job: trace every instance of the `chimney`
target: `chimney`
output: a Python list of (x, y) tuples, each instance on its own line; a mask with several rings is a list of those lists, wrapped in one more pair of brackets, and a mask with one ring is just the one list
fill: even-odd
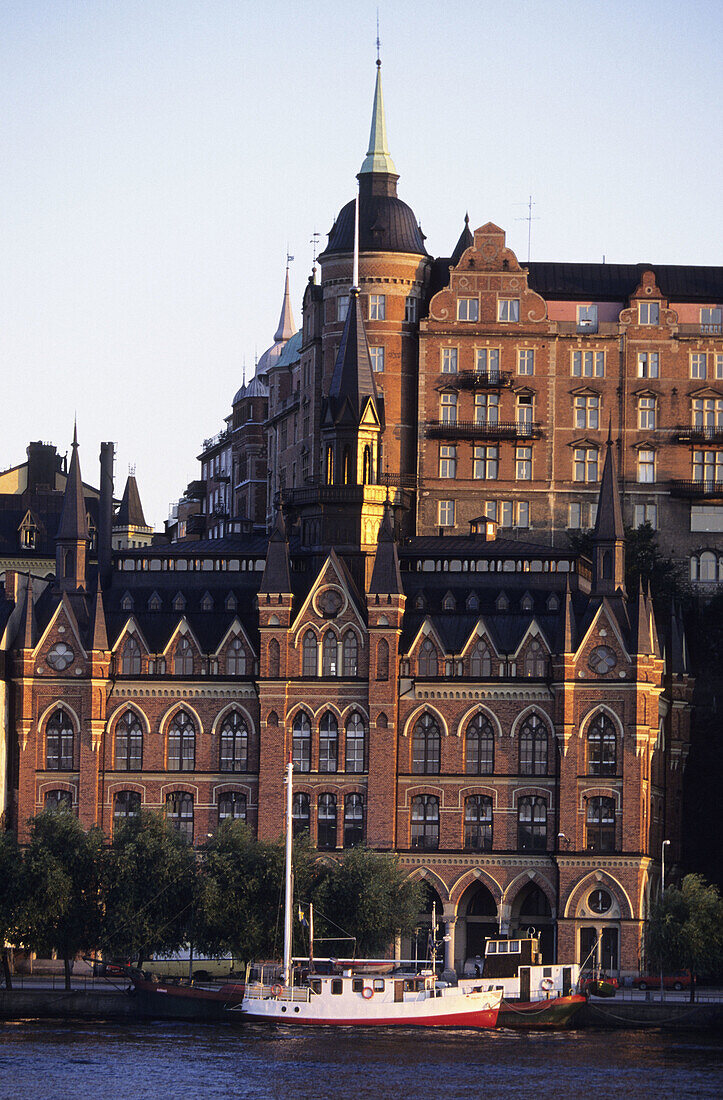
[(98, 535), (98, 559), (99, 573), (103, 586), (110, 581), (111, 567), (113, 501), (114, 481), (113, 477), (114, 455), (114, 442), (102, 442), (100, 453), (100, 489)]

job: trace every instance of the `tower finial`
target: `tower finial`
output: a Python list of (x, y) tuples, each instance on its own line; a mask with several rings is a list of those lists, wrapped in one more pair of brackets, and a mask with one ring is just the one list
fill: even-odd
[(358, 190), (355, 199), (354, 241), (353, 262), (352, 293), (358, 292), (359, 286), (359, 195)]
[(377, 6), (376, 19), (376, 27), (377, 31), (376, 38), (376, 46), (377, 56), (376, 61), (377, 67), (381, 67), (380, 50), (380, 44), (379, 21), (379, 9)]
[(374, 174), (390, 175), (399, 178), (388, 149), (381, 79), (381, 61), (379, 55), (376, 62), (377, 68), (369, 146), (367, 153), (360, 170), (359, 175)]

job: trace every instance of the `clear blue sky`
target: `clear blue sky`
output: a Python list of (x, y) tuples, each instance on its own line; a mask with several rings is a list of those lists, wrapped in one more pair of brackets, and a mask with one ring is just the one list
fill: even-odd
[[(22, 461), (28, 440), (43, 439), (68, 447), (77, 410), (84, 479), (96, 483), (99, 440), (117, 441), (117, 483), (121, 489), (130, 462), (135, 464), (148, 520), (159, 525), (192, 476), (203, 438), (218, 432), (243, 373), (272, 341), (280, 307), (287, 245), (293, 255), (292, 292), (296, 322), (311, 263), (311, 234), (327, 233), (339, 208), (352, 197), (368, 138), (374, 75), (376, 1), (199, 0), (0, 0), (0, 351), (3, 387), (0, 469)], [(646, 5), (594, 0), (398, 0), (380, 0), (383, 72), (390, 149), (401, 177), (398, 192), (415, 209), (434, 255), (449, 255), (468, 209), (473, 227), (491, 220), (502, 226), (521, 260), (527, 256), (526, 199), (533, 195), (532, 258), (539, 260), (721, 264), (721, 70), (723, 7), (718, 0)]]

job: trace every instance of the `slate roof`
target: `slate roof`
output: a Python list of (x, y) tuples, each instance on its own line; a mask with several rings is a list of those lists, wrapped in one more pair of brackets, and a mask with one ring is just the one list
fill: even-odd
[[(423, 233), (411, 208), (395, 195), (365, 194), (361, 191), (359, 205), (359, 252), (371, 252), (375, 251), (411, 253), (428, 256)], [(354, 245), (354, 223), (355, 201), (353, 200), (343, 207), (329, 233), (327, 246), (320, 256), (320, 260), (334, 253), (352, 253)]]
[(114, 526), (130, 526), (143, 527), (147, 526), (145, 519), (135, 476), (130, 474), (127, 479), (120, 507), (114, 519)]
[(333, 421), (337, 423), (350, 416), (355, 424), (359, 422), (363, 406), (368, 398), (372, 398), (376, 406), (377, 394), (358, 292), (353, 290), (329, 388), (328, 407)]

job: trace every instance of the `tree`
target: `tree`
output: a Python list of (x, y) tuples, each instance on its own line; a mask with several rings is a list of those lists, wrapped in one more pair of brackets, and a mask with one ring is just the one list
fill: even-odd
[(106, 954), (136, 960), (139, 970), (150, 955), (175, 951), (187, 941), (196, 889), (195, 858), (192, 846), (159, 815), (145, 811), (117, 826), (104, 862), (104, 883), (105, 915), (102, 945)]
[(102, 849), (102, 834), (97, 828), (86, 832), (76, 816), (68, 809), (45, 810), (31, 821), (30, 841), (24, 859), (24, 905), (22, 941), (35, 950), (55, 948), (64, 960), (65, 988), (70, 989), (72, 960), (81, 952), (95, 950), (100, 937), (101, 919), (100, 876)]
[(657, 898), (652, 907), (647, 932), (647, 955), (653, 967), (665, 971), (685, 968), (690, 970), (694, 979), (691, 989), (691, 1000), (694, 999), (695, 980), (699, 977), (718, 977), (723, 969), (723, 901), (717, 887), (706, 883), (702, 876), (690, 873), (683, 879), (681, 888), (669, 887), (662, 898)]
[(7, 942), (14, 943), (18, 940), (24, 899), (23, 878), (24, 871), (21, 853), (14, 836), (8, 832), (2, 832), (0, 836), (0, 918), (0, 942), (2, 946), (2, 964), (6, 990), (12, 989), (12, 979)]

